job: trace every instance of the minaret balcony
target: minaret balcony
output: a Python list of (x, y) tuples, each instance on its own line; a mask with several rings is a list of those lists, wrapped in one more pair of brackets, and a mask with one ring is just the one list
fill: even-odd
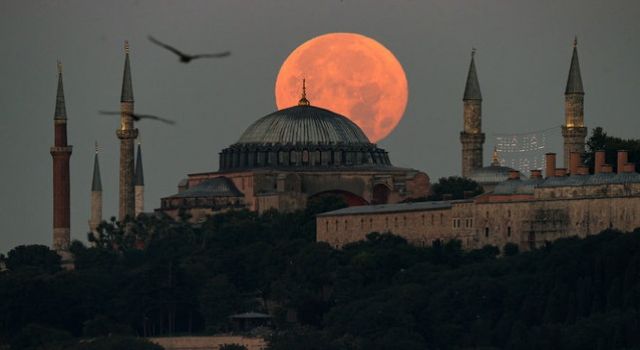
[(50, 152), (52, 155), (63, 154), (70, 154), (72, 151), (72, 146), (66, 146), (58, 147), (54, 146), (50, 148)]
[(137, 138), (138, 134), (138, 129), (118, 129), (117, 131), (116, 129), (116, 134), (119, 139), (133, 139)]

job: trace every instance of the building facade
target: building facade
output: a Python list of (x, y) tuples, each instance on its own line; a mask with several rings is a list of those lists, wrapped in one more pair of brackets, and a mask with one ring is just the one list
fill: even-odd
[[(627, 163), (626, 151), (620, 151), (618, 162), (619, 172), (611, 173), (611, 166), (600, 162), (596, 165), (597, 172), (589, 175), (584, 168), (573, 169), (570, 176), (561, 168), (554, 168), (554, 175), (543, 178), (541, 171), (534, 171), (530, 178), (522, 179), (517, 171), (512, 171), (511, 178), (497, 185), (493, 191), (470, 200), (412, 203), (347, 208), (321, 214), (317, 218), (317, 240), (338, 247), (364, 239), (371, 232), (389, 232), (402, 236), (413, 244), (429, 245), (436, 241), (460, 240), (465, 249), (474, 249), (489, 245), (501, 247), (508, 243), (516, 244), (523, 250), (533, 249), (560, 238), (575, 236), (582, 237), (598, 233), (609, 228), (627, 231), (640, 227), (640, 175), (635, 170), (635, 165)], [(555, 154), (547, 154), (548, 164), (554, 164)]]
[(258, 120), (246, 129), (237, 142), (221, 151), (218, 172), (191, 174), (179, 184), (177, 194), (161, 199), (161, 207), (156, 210), (175, 218), (183, 211), (189, 213), (194, 221), (200, 221), (212, 214), (230, 209), (241, 208), (262, 212), (271, 209), (287, 212), (305, 208), (309, 198), (331, 195), (341, 197), (350, 205), (394, 203), (426, 196), (430, 189), (429, 177), (424, 172), (393, 166), (386, 151), (371, 143), (361, 129), (347, 118), (328, 110), (312, 106), (307, 98), (303, 87), (303, 93), (298, 105), (274, 112)]

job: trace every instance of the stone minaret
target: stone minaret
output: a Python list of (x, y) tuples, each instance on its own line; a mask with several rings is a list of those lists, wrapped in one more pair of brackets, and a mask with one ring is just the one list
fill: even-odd
[(142, 160), (141, 147), (140, 143), (138, 143), (136, 163), (135, 166), (135, 180), (134, 184), (135, 190), (135, 216), (137, 216), (144, 211), (144, 182), (143, 167)]
[(568, 79), (565, 91), (565, 125), (562, 126), (562, 135), (564, 139), (564, 167), (568, 169), (570, 165), (570, 156), (571, 152), (578, 152), (583, 155), (585, 148), (585, 139), (587, 135), (587, 129), (584, 125), (584, 93), (579, 65), (577, 49), (577, 37), (573, 45), (573, 52)]
[(121, 95), (121, 109), (120, 128), (115, 132), (120, 141), (119, 191), (119, 220), (122, 221), (127, 217), (133, 218), (135, 214), (134, 175), (134, 140), (137, 138), (138, 130), (134, 128), (134, 122), (132, 116), (134, 112), (134, 104), (129, 55), (129, 46), (125, 40), (125, 62), (123, 80)]
[(485, 135), (481, 130), (481, 114), (482, 98), (474, 60), (475, 52), (473, 48), (463, 99), (464, 107), (464, 129), (460, 134), (460, 138), (462, 145), (462, 177), (468, 177), (474, 169), (483, 167), (483, 146), (485, 139)]
[(95, 150), (94, 163), (92, 183), (91, 192), (91, 216), (89, 222), (89, 227), (91, 232), (97, 233), (97, 228), (102, 220), (102, 188), (99, 164), (98, 151), (98, 146), (96, 141)]
[(68, 251), (70, 240), (70, 177), (69, 164), (72, 151), (72, 146), (67, 144), (67, 119), (64, 92), (63, 88), (62, 67), (60, 62), (58, 62), (58, 81), (56, 103), (54, 117), (54, 128), (55, 132), (54, 141), (54, 146), (49, 149), (53, 159), (53, 249), (57, 251), (63, 258), (63, 262), (70, 258)]

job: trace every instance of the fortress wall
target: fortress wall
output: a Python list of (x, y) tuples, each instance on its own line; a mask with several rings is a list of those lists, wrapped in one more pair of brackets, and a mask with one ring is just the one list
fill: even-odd
[(452, 236), (451, 215), (451, 209), (434, 209), (430, 210), (390, 213), (361, 214), (319, 217), (316, 221), (317, 227), (317, 241), (326, 242), (335, 247), (340, 248), (346, 244), (366, 239), (367, 234), (374, 232), (384, 233), (389, 232), (407, 239), (410, 243), (423, 246), (428, 245), (438, 239), (445, 240)]

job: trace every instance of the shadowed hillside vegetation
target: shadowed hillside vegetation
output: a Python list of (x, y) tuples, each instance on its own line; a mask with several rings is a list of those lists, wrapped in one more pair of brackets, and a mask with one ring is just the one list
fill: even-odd
[(639, 348), (640, 336), (640, 229), (630, 233), (609, 231), (583, 239), (563, 239), (533, 252), (519, 253), (516, 246), (489, 247), (465, 253), (458, 242), (437, 243), (432, 247), (414, 247), (395, 235), (371, 233), (365, 241), (336, 250), (326, 244), (315, 242), (314, 214), (345, 205), (333, 197), (311, 203), (307, 210), (289, 214), (237, 211), (215, 216), (198, 226), (147, 216), (128, 223), (128, 233), (116, 222), (103, 223), (92, 247), (75, 241), (71, 249), (75, 256), (76, 270), (61, 270), (57, 256), (44, 246), (17, 246), (3, 260), (8, 269), (0, 274), (0, 344), (11, 344), (10, 349), (68, 349), (157, 348), (138, 337), (231, 332), (228, 315), (250, 311), (267, 312), (274, 316), (274, 330), (269, 337), (272, 349), (541, 349), (590, 349)]

